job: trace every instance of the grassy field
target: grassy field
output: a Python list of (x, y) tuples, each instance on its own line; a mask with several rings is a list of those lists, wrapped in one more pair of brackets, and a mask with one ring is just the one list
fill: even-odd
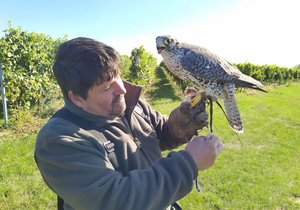
[[(300, 209), (300, 103), (300, 83), (295, 83), (288, 85), (267, 87), (268, 94), (252, 91), (237, 93), (237, 100), (244, 124), (245, 129), (244, 134), (238, 135), (243, 143), (243, 147), (234, 133), (230, 128), (219, 108), (215, 105), (214, 114), (214, 134), (218, 135), (225, 146), (223, 151), (219, 156), (214, 166), (206, 171), (198, 173), (202, 192), (198, 193), (195, 189), (180, 202), (184, 209), (190, 210), (207, 209)], [(56, 209), (56, 197), (44, 184), (33, 160), (33, 149), (36, 136), (36, 132), (28, 134), (12, 133), (3, 129), (0, 133), (0, 209)], [(159, 78), (151, 90), (146, 95), (153, 107), (165, 114), (169, 114), (172, 109), (179, 105), (183, 95), (174, 86), (163, 72), (157, 72)], [(207, 135), (208, 129), (200, 131), (200, 135)]]

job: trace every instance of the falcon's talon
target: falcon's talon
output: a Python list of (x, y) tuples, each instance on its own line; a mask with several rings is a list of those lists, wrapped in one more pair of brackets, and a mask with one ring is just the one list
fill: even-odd
[(190, 104), (191, 104), (190, 108), (192, 108), (196, 107), (196, 106), (201, 100), (201, 96), (199, 95), (197, 95), (191, 99)]

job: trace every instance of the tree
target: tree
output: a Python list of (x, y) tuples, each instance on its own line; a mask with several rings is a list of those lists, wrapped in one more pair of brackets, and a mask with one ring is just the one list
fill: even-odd
[(121, 77), (125, 80), (130, 80), (130, 72), (131, 60), (129, 56), (127, 55), (121, 55), (120, 58), (121, 62), (120, 71)]
[(132, 50), (130, 58), (132, 63), (131, 62), (130, 71), (130, 79), (132, 83), (144, 86), (147, 84), (150, 84), (152, 79), (153, 79), (155, 68), (157, 68), (157, 59), (150, 54), (150, 53), (145, 50), (143, 46), (138, 47), (140, 48), (135, 48)]
[(65, 39), (53, 39), (41, 33), (27, 32), (23, 31), (20, 27), (16, 28), (12, 28), (11, 23), (9, 23), (9, 28), (4, 30), (5, 36), (0, 39), (0, 55), (1, 63), (4, 73), (4, 81), (6, 86), (7, 102), (8, 106), (12, 108), (16, 108), (20, 107), (29, 108), (39, 103), (40, 99), (46, 96), (50, 90), (57, 87), (53, 81), (52, 64), (55, 55), (55, 51), (60, 43)]

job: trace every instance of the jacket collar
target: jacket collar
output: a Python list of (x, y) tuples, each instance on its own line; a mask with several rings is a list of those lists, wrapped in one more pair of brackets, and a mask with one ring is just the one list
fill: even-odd
[[(66, 108), (73, 113), (96, 124), (101, 127), (116, 120), (116, 117), (104, 117), (89, 113), (83, 110), (79, 107), (72, 103), (72, 102), (69, 98), (65, 97), (64, 99), (65, 103), (65, 108)], [(125, 114), (128, 120), (130, 121), (131, 115), (134, 109), (134, 108), (138, 102), (141, 92), (142, 88), (131, 83), (126, 81), (123, 81), (125, 88), (127, 91), (125, 95), (125, 99), (126, 107)]]
[(128, 120), (130, 121), (131, 115), (133, 111), (139, 100), (142, 89), (140, 86), (138, 86), (126, 81), (122, 81), (124, 82), (125, 90), (126, 88), (127, 92), (125, 95), (126, 109), (125, 114)]

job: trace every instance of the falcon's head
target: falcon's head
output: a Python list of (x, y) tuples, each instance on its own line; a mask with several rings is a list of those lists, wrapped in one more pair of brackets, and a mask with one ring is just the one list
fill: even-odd
[(160, 51), (166, 50), (164, 49), (170, 50), (174, 47), (178, 45), (179, 44), (176, 39), (175, 39), (170, 36), (166, 35), (167, 36), (158, 36), (156, 39), (156, 46), (159, 54), (162, 52)]

